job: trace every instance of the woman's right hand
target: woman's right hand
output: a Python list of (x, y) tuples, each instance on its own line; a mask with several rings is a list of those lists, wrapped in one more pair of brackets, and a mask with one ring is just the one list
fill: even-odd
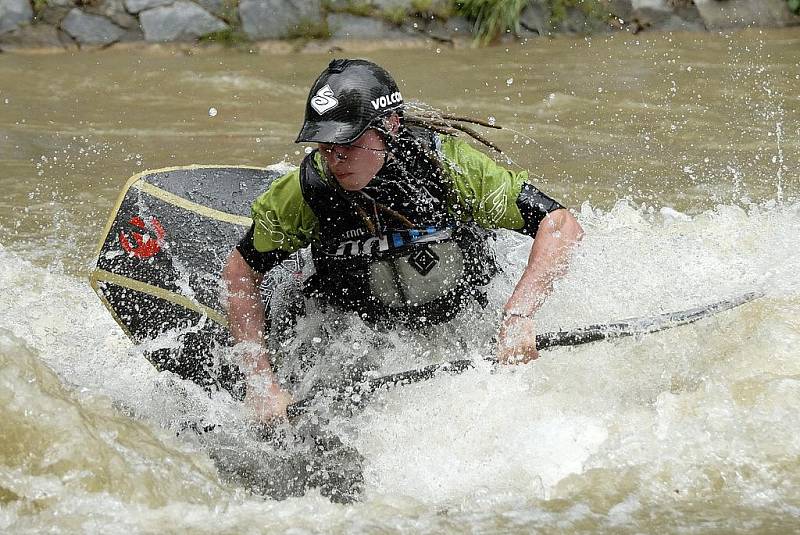
[(245, 405), (255, 420), (261, 423), (273, 423), (277, 420), (285, 420), (287, 416), (287, 407), (294, 401), (290, 393), (282, 389), (271, 375), (260, 375), (249, 378), (247, 382), (247, 389), (244, 401)]

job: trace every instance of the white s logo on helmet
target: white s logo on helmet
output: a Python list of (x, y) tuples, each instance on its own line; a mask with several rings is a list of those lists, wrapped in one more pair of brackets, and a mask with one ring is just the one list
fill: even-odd
[(321, 115), (338, 106), (339, 102), (336, 98), (332, 90), (328, 84), (327, 84), (318, 90), (314, 97), (311, 98), (310, 105), (317, 113)]

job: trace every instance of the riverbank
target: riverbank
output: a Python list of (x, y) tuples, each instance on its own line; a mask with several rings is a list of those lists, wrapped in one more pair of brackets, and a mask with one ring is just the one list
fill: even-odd
[(675, 31), (722, 31), (741, 28), (774, 28), (800, 25), (800, 18), (786, 0), (587, 0), (580, 2), (561, 0), (531, 0), (507, 23), (487, 24), (487, 18), (451, 0), (4, 0), (0, 0), (0, 51), (52, 51), (174, 43), (180, 48), (203, 44), (214, 44), (274, 52), (368, 50), (372, 47), (419, 48), (439, 43), (453, 47), (469, 46), (477, 42), (487, 43), (531, 39), (562, 34), (603, 34), (612, 32)]

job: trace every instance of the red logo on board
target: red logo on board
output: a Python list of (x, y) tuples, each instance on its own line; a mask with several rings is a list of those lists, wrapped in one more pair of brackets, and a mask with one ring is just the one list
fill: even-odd
[(154, 217), (150, 218), (150, 222), (149, 227), (142, 218), (138, 216), (134, 216), (130, 221), (130, 225), (145, 231), (149, 231), (145, 234), (134, 231), (132, 234), (135, 244), (133, 244), (124, 231), (119, 231), (119, 240), (124, 250), (128, 253), (142, 259), (151, 258), (161, 250), (161, 246), (165, 235), (165, 231), (159, 221)]

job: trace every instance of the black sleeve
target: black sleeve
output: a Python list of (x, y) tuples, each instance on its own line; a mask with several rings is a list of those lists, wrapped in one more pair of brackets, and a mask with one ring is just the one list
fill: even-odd
[(520, 211), (524, 222), (522, 227), (519, 232), (535, 237), (539, 225), (546, 215), (556, 210), (564, 208), (561, 204), (546, 195), (529, 183), (524, 183), (516, 202), (517, 206)]
[(254, 229), (254, 224), (250, 228), (237, 245), (236, 248), (250, 267), (258, 273), (265, 274), (290, 256), (290, 253), (284, 251), (278, 250), (267, 252), (260, 252), (256, 250), (253, 243)]

